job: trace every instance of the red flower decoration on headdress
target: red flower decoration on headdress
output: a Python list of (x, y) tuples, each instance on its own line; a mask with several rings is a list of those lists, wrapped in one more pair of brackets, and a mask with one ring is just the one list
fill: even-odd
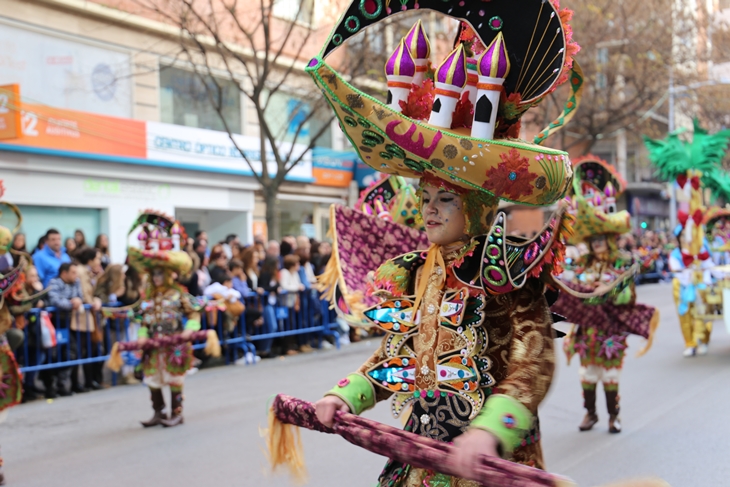
[(497, 167), (490, 168), (486, 173), (487, 179), (481, 186), (499, 197), (505, 195), (512, 200), (516, 200), (525, 195), (529, 195), (533, 193), (533, 183), (538, 175), (529, 171), (529, 161), (527, 157), (521, 157), (519, 152), (515, 149), (511, 149), (508, 154), (499, 154), (502, 161)]

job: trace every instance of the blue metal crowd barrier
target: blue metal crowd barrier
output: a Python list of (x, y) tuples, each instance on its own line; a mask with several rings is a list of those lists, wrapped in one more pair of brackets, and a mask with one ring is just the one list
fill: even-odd
[[(84, 305), (84, 311), (77, 311), (76, 326), (72, 326), (72, 313), (51, 307), (30, 310), (26, 315), (23, 343), (15, 353), (21, 370), (31, 382), (35, 373), (53, 369), (59, 369), (107, 361), (113, 343), (120, 341), (129, 341), (134, 335), (129, 317), (102, 318), (100, 313), (94, 313), (89, 305)], [(331, 336), (339, 349), (339, 335), (335, 312), (329, 309), (329, 303), (322, 301), (316, 293), (310, 290), (299, 293), (298, 306), (284, 307), (285, 292), (269, 302), (268, 294), (246, 296), (243, 300), (247, 310), (234, 323), (224, 311), (212, 310), (217, 314), (214, 325), (209, 326), (210, 312), (203, 310), (201, 314), (202, 329), (216, 329), (224, 353), (225, 364), (237, 361), (239, 350), (245, 355), (270, 346), (271, 340), (297, 335), (301, 336), (300, 340), (309, 338), (318, 340), (318, 348), (324, 336)], [(56, 345), (49, 348), (44, 347), (42, 341), (42, 316), (47, 312), (55, 329)], [(101, 327), (102, 335), (88, 332), (91, 323)], [(193, 349), (197, 350), (206, 347), (204, 342), (193, 343)]]

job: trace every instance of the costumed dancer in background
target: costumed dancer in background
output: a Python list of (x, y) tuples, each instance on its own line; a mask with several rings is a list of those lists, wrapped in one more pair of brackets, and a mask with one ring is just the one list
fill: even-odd
[[(659, 323), (659, 313), (655, 308), (636, 303), (633, 275), (637, 268), (632, 255), (617, 248), (618, 236), (631, 230), (629, 213), (625, 211), (617, 212), (616, 201), (626, 184), (612, 166), (595, 156), (587, 156), (574, 162), (573, 196), (571, 202), (576, 219), (573, 236), (568, 239), (569, 244), (585, 243), (589, 251), (572, 263), (570, 275), (560, 276), (563, 288), (557, 301), (550, 309), (555, 313), (561, 315), (575, 325), (565, 339), (565, 351), (569, 361), (574, 354), (579, 355), (581, 365), (579, 374), (583, 390), (584, 406), (587, 412), (578, 430), (589, 431), (598, 421), (596, 406), (597, 382), (603, 383), (609, 417), (609, 433), (618, 433), (622, 430), (619, 418), (619, 382), (628, 334), (635, 334), (648, 339), (648, 343), (640, 353), (645, 353), (651, 345), (653, 334)], [(587, 298), (583, 295), (603, 289), (606, 294), (603, 298)]]
[(693, 234), (692, 230), (688, 230), (679, 223), (673, 232), (677, 240), (677, 246), (669, 255), (669, 268), (673, 275), (673, 295), (685, 344), (684, 357), (690, 357), (707, 354), (713, 325), (713, 321), (698, 315), (698, 308), (704, 309), (705, 305), (702, 301), (702, 296), (698, 292), (698, 288), (707, 288), (713, 285), (712, 269), (714, 266), (709, 246), (703, 241), (698, 255), (699, 259), (695, 259), (688, 251), (693, 243), (687, 241), (686, 236)]
[(706, 304), (704, 300), (707, 289), (713, 286), (713, 278), (711, 269), (714, 265), (709, 243), (705, 239), (703, 224), (707, 211), (704, 205), (703, 191), (708, 188), (715, 197), (722, 196), (726, 201), (730, 201), (730, 176), (721, 166), (730, 141), (730, 128), (711, 134), (700, 126), (698, 120), (694, 120), (694, 133), (691, 141), (679, 137), (684, 129), (675, 130), (662, 140), (643, 139), (649, 151), (649, 158), (657, 168), (660, 176), (676, 185), (678, 209), (677, 218), (679, 224), (674, 231), (679, 246), (670, 254), (669, 263), (670, 270), (674, 273), (673, 292), (685, 345), (684, 357), (707, 354), (713, 318), (705, 312)]
[[(528, 1), (517, 10), (505, 0), (487, 3), (470, 1), (462, 10), (479, 7), (490, 21), (480, 24), (476, 32), (464, 21), (455, 48), (424, 83), (413, 86), (418, 58), (428, 55), (428, 40), (419, 21), (399, 45), (385, 68), (389, 81), (388, 105), (367, 97), (343, 80), (323, 58), (354, 34), (392, 14), (380, 1), (352, 3), (321, 53), (306, 68), (334, 108), (343, 129), (365, 163), (382, 172), (419, 179), (419, 207), (430, 247), (413, 249), (381, 264), (375, 273), (371, 292), (381, 300), (361, 312), (366, 322), (387, 332), (379, 350), (358, 370), (343, 379), (315, 405), (318, 419), (330, 426), (337, 411), (363, 412), (390, 397), (392, 414), (406, 417), (405, 429), (420, 436), (457, 444), (462, 477), (438, 473), (439, 464), (429, 470), (390, 460), (379, 479), (380, 486), (472, 486), (480, 454), (500, 456), (543, 469), (537, 410), (551, 383), (554, 366), (552, 321), (544, 289), (560, 269), (564, 248), (561, 240), (569, 218), (561, 208), (532, 240), (509, 236), (505, 214), (496, 212), (500, 199), (545, 207), (564, 196), (572, 173), (567, 154), (538, 144), (571, 117), (583, 81), (578, 71), (571, 71), (572, 56), (577, 50), (565, 21), (571, 14), (550, 2)], [(570, 77), (572, 92), (565, 113), (532, 143), (518, 140), (520, 115)], [(540, 47), (543, 63), (524, 65), (524, 59), (531, 59), (529, 35), (537, 27), (551, 33), (551, 44)], [(469, 108), (467, 52), (478, 53), (478, 68), (480, 76), (474, 110)], [(339, 242), (340, 252), (330, 260), (345, 270), (351, 265), (362, 265), (341, 250), (356, 247), (359, 241)], [(463, 19), (455, 2), (424, 0), (419, 5)], [(403, 87), (411, 90), (404, 101)]]
[[(151, 419), (141, 423), (145, 427), (160, 425), (167, 427), (176, 426), (183, 423), (183, 386), (186, 373), (191, 367), (193, 356), (190, 341), (194, 332), (201, 329), (199, 308), (193, 305), (193, 299), (184, 287), (177, 283), (177, 278), (191, 272), (192, 260), (187, 253), (180, 250), (180, 242), (184, 242), (186, 237), (184, 228), (174, 219), (158, 213), (146, 212), (140, 216), (133, 227), (132, 231), (138, 230), (137, 236), (141, 248), (129, 247), (127, 261), (141, 273), (147, 274), (146, 285), (138, 310), (141, 328), (138, 333), (138, 346), (144, 350), (143, 360), (144, 382), (149, 388), (154, 413)], [(178, 338), (174, 343), (153, 348), (145, 347), (147, 340)], [(165, 414), (165, 403), (162, 390), (163, 386), (169, 386), (171, 393), (171, 415)]]
[[(4, 264), (3, 269), (0, 273), (0, 424), (7, 419), (9, 409), (22, 401), (22, 384), (20, 371), (13, 352), (19, 348), (24, 339), (22, 329), (25, 323), (22, 319), (17, 322), (15, 328), (12, 327), (14, 318), (10, 307), (29, 305), (30, 301), (24, 289), (25, 277), (25, 270), (30, 261), (30, 256), (24, 253), (19, 254), (11, 248), (14, 234), (20, 229), (22, 217), (17, 207), (2, 200), (0, 204), (9, 208), (18, 220), (13, 231), (4, 226), (0, 226), (0, 258)], [(5, 485), (5, 478), (3, 468), (3, 460), (0, 456), (0, 485)], [(13, 267), (12, 253), (20, 256), (18, 265)], [(4, 193), (4, 189), (0, 180), (0, 199)]]

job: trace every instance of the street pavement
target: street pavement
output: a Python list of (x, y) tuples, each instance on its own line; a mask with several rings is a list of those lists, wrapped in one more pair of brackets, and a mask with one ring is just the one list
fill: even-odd
[[(258, 429), (266, 425), (267, 404), (277, 392), (313, 401), (366, 359), (378, 344), (371, 340), (334, 350), (264, 361), (255, 366), (233, 366), (204, 370), (188, 378), (185, 393), (185, 425), (170, 429), (143, 429), (137, 421), (148, 419), (151, 414), (147, 390), (142, 386), (123, 386), (49, 402), (39, 401), (15, 407), (0, 428), (0, 438), (8, 485), (18, 487), (214, 486), (218, 487), (293, 486), (285, 476), (269, 474)], [(638, 300), (659, 307), (663, 317), (652, 350), (641, 359), (634, 356), (643, 341), (632, 337), (621, 383), (623, 433), (609, 436), (603, 395), (599, 394), (599, 423), (592, 432), (579, 433), (577, 427), (583, 415), (577, 360), (567, 367), (562, 353), (550, 393), (540, 410), (543, 443), (548, 469), (574, 479), (580, 487), (595, 486), (633, 477), (655, 475), (666, 479), (673, 487), (730, 486), (730, 462), (727, 457), (730, 434), (730, 337), (722, 324), (718, 323), (708, 357), (682, 358), (683, 344), (668, 284), (639, 286)], [(304, 431), (303, 440), (311, 487), (372, 487), (385, 459), (360, 449), (338, 437)], [(397, 426), (383, 403), (365, 416)], [(556, 349), (563, 350), (558, 339)]]

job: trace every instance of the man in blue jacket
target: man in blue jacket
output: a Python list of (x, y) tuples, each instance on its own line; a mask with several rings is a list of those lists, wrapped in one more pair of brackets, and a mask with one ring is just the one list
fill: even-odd
[(44, 288), (48, 286), (49, 282), (54, 278), (58, 276), (58, 271), (62, 263), (70, 263), (71, 260), (63, 247), (60, 233), (55, 229), (50, 229), (46, 234), (47, 239), (45, 247), (33, 256), (33, 260)]

